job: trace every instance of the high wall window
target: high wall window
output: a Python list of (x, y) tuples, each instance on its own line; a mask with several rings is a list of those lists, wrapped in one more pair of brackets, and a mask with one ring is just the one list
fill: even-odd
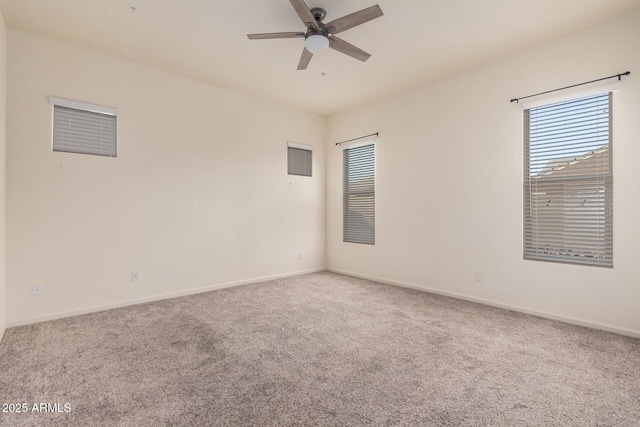
[(288, 175), (294, 175), (312, 177), (312, 156), (313, 152), (311, 146), (289, 142), (288, 141), (287, 153)]
[(613, 267), (612, 232), (612, 178), (611, 93), (604, 93), (524, 110), (524, 259), (608, 267)]
[(367, 244), (375, 245), (375, 143), (351, 148), (344, 149), (344, 201), (343, 205), (344, 219), (343, 238), (344, 242)]
[(117, 110), (107, 107), (90, 104), (82, 102), (50, 97), (50, 102), (53, 106), (53, 130), (52, 145), (53, 151), (113, 157), (117, 156), (116, 138), (117, 124)]

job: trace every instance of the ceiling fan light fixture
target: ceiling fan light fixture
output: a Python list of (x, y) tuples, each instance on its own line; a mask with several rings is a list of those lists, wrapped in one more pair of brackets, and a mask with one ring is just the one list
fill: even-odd
[(305, 43), (307, 50), (313, 54), (317, 54), (323, 52), (327, 50), (329, 46), (329, 40), (327, 36), (323, 34), (310, 34), (305, 39)]

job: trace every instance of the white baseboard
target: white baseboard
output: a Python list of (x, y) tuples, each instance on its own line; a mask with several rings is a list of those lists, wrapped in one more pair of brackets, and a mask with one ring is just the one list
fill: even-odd
[[(216, 284), (203, 287), (184, 290), (157, 295), (114, 303), (94, 306), (82, 309), (68, 311), (30, 318), (23, 319), (16, 321), (6, 323), (8, 328), (32, 324), (85, 314), (103, 311), (128, 306), (179, 297), (239, 286), (294, 276), (318, 272), (325, 271), (325, 267), (307, 270), (280, 274), (260, 277), (238, 281)], [(2, 332), (5, 331), (3, 326)]]
[(408, 288), (445, 296), (509, 310), (563, 322), (594, 329), (601, 330), (635, 338), (640, 338), (640, 331), (636, 331), (618, 327), (550, 313), (528, 308), (470, 296), (436, 289), (424, 286), (406, 283), (392, 280), (369, 276), (337, 269), (327, 268), (327, 271), (345, 275), (374, 281), (386, 284)]

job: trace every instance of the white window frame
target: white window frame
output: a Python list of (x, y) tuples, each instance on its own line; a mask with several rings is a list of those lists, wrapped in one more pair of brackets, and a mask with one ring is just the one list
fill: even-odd
[[(116, 108), (58, 97), (50, 96), (48, 101), (52, 106), (52, 128), (51, 149), (55, 152), (91, 155), (96, 155), (104, 157), (117, 157), (117, 121), (118, 111)], [(56, 147), (55, 140), (55, 126), (56, 106), (75, 110), (103, 115), (113, 116), (115, 128), (113, 135), (114, 139), (113, 144), (113, 153), (107, 154), (100, 153), (99, 150), (90, 151), (92, 150), (83, 151), (71, 149), (62, 144), (62, 147)]]
[[(313, 146), (289, 141), (287, 143), (287, 174), (293, 176), (312, 177), (313, 173)], [(295, 166), (290, 164), (292, 158), (290, 155), (290, 149), (308, 151), (310, 164), (309, 165), (309, 174), (299, 173), (292, 173), (292, 166)], [(297, 166), (300, 167), (300, 165)]]
[[(527, 103), (523, 105), (524, 131), (523, 246), (523, 259), (528, 260), (613, 268), (613, 204), (612, 137), (613, 129), (612, 116), (613, 90), (621, 86), (620, 82), (610, 84)], [(561, 143), (544, 141), (535, 150), (557, 154), (558, 158), (549, 159), (545, 175), (562, 174), (546, 183), (540, 172), (541, 180), (534, 185), (530, 170), (532, 166), (529, 134), (531, 127), (528, 119), (531, 109), (550, 107), (566, 102), (577, 102), (588, 97), (597, 97), (608, 93), (607, 118), (608, 141), (606, 149), (595, 150), (589, 155), (579, 155), (565, 163), (557, 163), (563, 155), (562, 150), (570, 144), (576, 145), (575, 138), (566, 128), (549, 130), (549, 124), (543, 125), (546, 132), (562, 133), (564, 137), (575, 139)], [(597, 205), (595, 209), (575, 206), (573, 194), (595, 194), (595, 196), (580, 196)], [(569, 167), (580, 167), (579, 162), (593, 162), (594, 155), (602, 155), (603, 167), (583, 164), (578, 174), (568, 172)], [(550, 154), (538, 154), (536, 161), (546, 159)], [(574, 219), (587, 214), (587, 219)], [(541, 189), (540, 184), (553, 190)], [(602, 141), (598, 138), (596, 146)], [(545, 205), (547, 198), (552, 199)], [(596, 178), (596, 184), (590, 183)], [(568, 125), (575, 126), (575, 122)]]

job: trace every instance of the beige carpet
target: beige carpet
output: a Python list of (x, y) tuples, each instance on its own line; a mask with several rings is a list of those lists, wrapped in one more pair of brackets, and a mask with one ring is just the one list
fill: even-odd
[[(108, 426), (331, 425), (502, 426), (640, 426), (640, 340), (620, 336), (466, 302), (325, 272), (273, 281), (6, 330), (0, 350), (0, 403), (27, 403), (28, 413), (0, 413), (0, 426)], [(48, 409), (61, 412), (32, 412), (33, 404), (50, 403)]]

